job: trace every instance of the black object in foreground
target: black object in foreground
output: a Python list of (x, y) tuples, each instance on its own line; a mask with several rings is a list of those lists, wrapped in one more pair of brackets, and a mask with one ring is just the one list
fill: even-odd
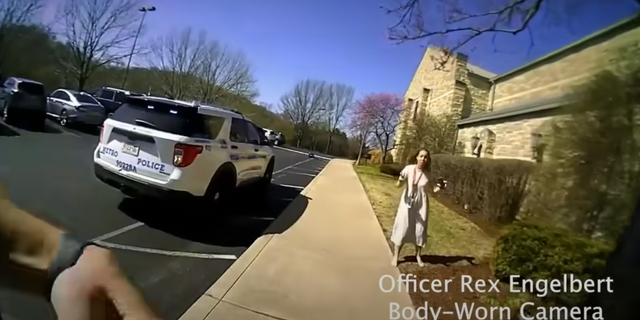
[(310, 153), (308, 154), (309, 158), (315, 158), (315, 155), (312, 153)]

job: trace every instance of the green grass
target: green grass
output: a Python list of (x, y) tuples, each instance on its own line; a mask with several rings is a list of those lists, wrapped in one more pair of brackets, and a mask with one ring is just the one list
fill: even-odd
[[(430, 206), (427, 247), (422, 254), (448, 256), (470, 256), (482, 261), (491, 256), (495, 239), (485, 233), (477, 226), (467, 219), (459, 215), (442, 205), (436, 199), (430, 198)], [(379, 172), (378, 167), (361, 165), (354, 167), (365, 189), (385, 236), (389, 239), (400, 199), (402, 189), (395, 186), (396, 178)], [(414, 246), (404, 246), (400, 256), (415, 255)]]

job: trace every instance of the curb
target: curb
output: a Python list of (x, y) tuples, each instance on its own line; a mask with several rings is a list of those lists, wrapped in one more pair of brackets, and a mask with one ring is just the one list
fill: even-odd
[(286, 217), (288, 212), (296, 201), (301, 201), (302, 197), (308, 193), (319, 179), (333, 160), (331, 159), (318, 174), (281, 213), (270, 225), (264, 232), (262, 236), (256, 239), (252, 245), (244, 252), (202, 296), (192, 304), (178, 320), (201, 320), (205, 319), (231, 289), (244, 273), (252, 264), (276, 234), (269, 234), (283, 217)]

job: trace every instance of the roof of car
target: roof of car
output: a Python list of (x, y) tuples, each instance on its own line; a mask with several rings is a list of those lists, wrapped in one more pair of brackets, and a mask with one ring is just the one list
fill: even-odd
[(16, 77), (9, 77), (15, 79), (16, 81), (23, 82), (27, 82), (31, 83), (38, 84), (42, 85), (42, 83), (34, 80), (24, 78)]
[(240, 113), (224, 107), (207, 104), (195, 101), (186, 101), (174, 99), (170, 99), (165, 97), (151, 96), (131, 96), (128, 98), (156, 101), (171, 104), (178, 106), (199, 108), (204, 110), (208, 110), (227, 114), (233, 117), (244, 118), (242, 114)]

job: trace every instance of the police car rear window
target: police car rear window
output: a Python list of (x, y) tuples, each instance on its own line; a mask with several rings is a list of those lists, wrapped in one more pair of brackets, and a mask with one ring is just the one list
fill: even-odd
[(148, 127), (156, 130), (189, 137), (210, 138), (210, 135), (208, 131), (202, 115), (198, 114), (196, 107), (187, 107), (161, 101), (142, 99), (129, 99), (114, 112), (113, 119), (117, 121), (124, 122), (132, 125)]
[(20, 82), (18, 85), (18, 90), (22, 92), (26, 93), (30, 95), (45, 95), (44, 88), (42, 85), (36, 83), (26, 82)]

